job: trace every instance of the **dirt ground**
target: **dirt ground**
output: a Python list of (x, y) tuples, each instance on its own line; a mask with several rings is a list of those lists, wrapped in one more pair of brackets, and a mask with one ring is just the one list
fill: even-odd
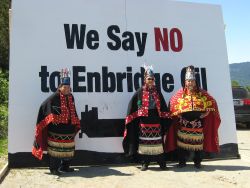
[(45, 188), (49, 187), (58, 188), (70, 187), (99, 188), (136, 188), (140, 187), (147, 188), (156, 187), (179, 188), (200, 187), (205, 188), (218, 187), (229, 188), (233, 187), (242, 188), (250, 187), (250, 130), (246, 130), (242, 129), (237, 131), (239, 148), (241, 159), (210, 161), (202, 162), (203, 168), (199, 170), (195, 169), (192, 163), (188, 163), (187, 167), (181, 169), (177, 168), (175, 163), (168, 164), (169, 170), (167, 171), (161, 171), (157, 165), (151, 165), (148, 171), (140, 171), (140, 166), (107, 166), (93, 167), (87, 166), (75, 167), (77, 171), (61, 175), (60, 177), (49, 174), (49, 170), (47, 168), (19, 169), (11, 169), (8, 174), (0, 185), (1, 188)]
[(0, 171), (2, 169), (8, 160), (8, 156), (7, 155), (5, 156), (0, 157)]

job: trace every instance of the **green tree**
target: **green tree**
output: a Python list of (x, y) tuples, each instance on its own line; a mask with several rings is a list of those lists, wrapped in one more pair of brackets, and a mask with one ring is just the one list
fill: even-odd
[(236, 80), (232, 80), (231, 83), (232, 87), (237, 86), (239, 86), (239, 84)]
[(2, 69), (4, 71), (9, 69), (9, 16), (10, 0), (0, 0), (0, 69)]
[(250, 86), (246, 86), (245, 88), (247, 89), (248, 93), (248, 98), (250, 98)]
[(246, 86), (246, 88), (250, 93), (250, 86)]

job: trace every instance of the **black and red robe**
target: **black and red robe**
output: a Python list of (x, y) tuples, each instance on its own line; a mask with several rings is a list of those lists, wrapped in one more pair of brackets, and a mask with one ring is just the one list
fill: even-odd
[(32, 153), (37, 159), (41, 160), (43, 156), (43, 152), (48, 150), (49, 154), (55, 157), (62, 157), (73, 156), (74, 146), (74, 137), (80, 129), (80, 121), (77, 115), (75, 107), (74, 98), (72, 94), (65, 96), (59, 90), (45, 100), (41, 105), (39, 110), (35, 132), (35, 139), (34, 144), (32, 149)]
[[(162, 94), (154, 86), (151, 90), (145, 86), (137, 90), (130, 101), (128, 107), (127, 115), (125, 121), (125, 127), (123, 143), (123, 147), (124, 151), (127, 156), (136, 156), (136, 154), (151, 156), (163, 154), (163, 140), (162, 138), (169, 125), (169, 116), (168, 109)], [(149, 98), (152, 94), (155, 105), (155, 109), (149, 109)]]

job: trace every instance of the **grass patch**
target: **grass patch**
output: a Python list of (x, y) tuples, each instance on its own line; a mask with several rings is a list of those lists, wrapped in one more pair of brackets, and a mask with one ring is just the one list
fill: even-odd
[(8, 152), (8, 139), (6, 138), (1, 138), (0, 141), (0, 157), (7, 156)]
[(0, 138), (0, 170), (2, 169), (7, 162), (8, 160), (8, 139), (6, 138)]

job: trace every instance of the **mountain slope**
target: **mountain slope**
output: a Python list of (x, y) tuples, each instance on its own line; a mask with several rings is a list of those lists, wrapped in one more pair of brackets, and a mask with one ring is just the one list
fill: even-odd
[(230, 69), (230, 72), (231, 80), (233, 80), (237, 81), (240, 85), (245, 86), (250, 86), (250, 62), (243, 62), (241, 63), (237, 63), (231, 64), (229, 65)]

